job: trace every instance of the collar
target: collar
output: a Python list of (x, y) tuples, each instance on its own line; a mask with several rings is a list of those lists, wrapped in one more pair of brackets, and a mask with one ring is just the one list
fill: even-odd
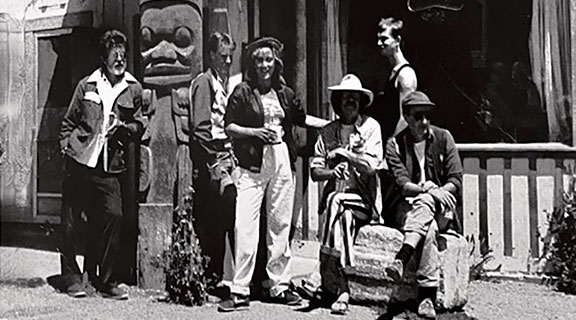
[[(365, 121), (367, 117), (366, 115), (360, 114), (359, 114), (357, 118), (353, 124), (356, 129), (359, 129), (361, 126)], [(342, 125), (346, 125), (344, 123), (340, 122)]]
[[(434, 131), (432, 126), (430, 126), (428, 133), (426, 137), (426, 141), (433, 141), (435, 136)], [(414, 143), (414, 140), (410, 130), (409, 127), (406, 127), (406, 137), (408, 137), (410, 142)]]
[[(98, 68), (90, 75), (87, 81), (88, 82), (97, 82), (100, 80), (105, 78), (105, 76), (101, 68)], [(137, 81), (133, 75), (132, 75), (127, 71), (125, 71), (123, 79), (121, 81), (126, 80), (124, 81), (131, 82), (137, 82)]]

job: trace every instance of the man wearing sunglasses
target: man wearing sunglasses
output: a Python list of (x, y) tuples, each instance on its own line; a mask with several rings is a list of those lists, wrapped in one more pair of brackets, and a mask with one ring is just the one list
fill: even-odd
[(402, 102), (403, 114), (408, 126), (396, 136), (388, 141), (386, 148), (386, 158), (394, 179), (396, 198), (393, 212), (395, 216), (390, 219), (403, 232), (405, 237), (403, 245), (391, 266), (386, 268), (386, 274), (395, 282), (402, 278), (404, 267), (418, 248), (417, 255), (418, 267), (417, 276), (419, 303), (418, 314), (425, 318), (435, 318), (435, 301), (440, 276), (437, 238), (438, 232), (448, 229), (455, 218), (454, 212), (461, 193), (462, 177), (462, 166), (453, 137), (447, 130), (431, 125), (430, 113), (436, 107), (423, 92), (415, 91), (408, 94)]

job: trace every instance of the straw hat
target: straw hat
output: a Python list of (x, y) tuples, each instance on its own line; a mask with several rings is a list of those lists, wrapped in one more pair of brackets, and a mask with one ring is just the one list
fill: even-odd
[(333, 91), (356, 91), (364, 95), (368, 98), (368, 103), (362, 107), (368, 107), (373, 101), (373, 94), (370, 90), (363, 88), (360, 79), (356, 76), (352, 74), (346, 74), (342, 79), (339, 85), (332, 86), (328, 87), (328, 90)]

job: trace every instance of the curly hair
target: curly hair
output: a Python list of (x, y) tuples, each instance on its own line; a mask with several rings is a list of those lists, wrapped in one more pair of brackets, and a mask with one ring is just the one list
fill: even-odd
[(99, 44), (99, 51), (101, 59), (105, 60), (111, 50), (116, 47), (123, 46), (127, 52), (128, 50), (128, 42), (126, 36), (121, 32), (117, 30), (110, 30), (105, 32), (101, 38)]

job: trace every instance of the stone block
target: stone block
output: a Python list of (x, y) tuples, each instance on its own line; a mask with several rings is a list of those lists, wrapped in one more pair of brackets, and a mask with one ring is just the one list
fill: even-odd
[(452, 311), (462, 309), (467, 302), (469, 281), (469, 268), (470, 264), (469, 257), (469, 248), (468, 243), (465, 237), (454, 232), (445, 234), (441, 234), (438, 239), (439, 243), (440, 267), (441, 273), (441, 283), (438, 293), (437, 304), (439, 308)]
[[(369, 225), (361, 228), (358, 233), (354, 247), (355, 251), (356, 273), (350, 276), (350, 293), (353, 301), (363, 304), (386, 304), (390, 302), (404, 302), (417, 299), (416, 270), (416, 259), (412, 259), (407, 265), (402, 281), (398, 283), (389, 282), (383, 270), (392, 263), (396, 254), (401, 248), (403, 241), (403, 234), (398, 230), (380, 225)], [(468, 244), (465, 238), (455, 233), (439, 235), (439, 244), (441, 268), (441, 283), (438, 294), (438, 305), (440, 309), (449, 310), (459, 310), (466, 304), (469, 278)]]
[(349, 282), (351, 298), (355, 302), (363, 304), (386, 304), (391, 301), (398, 301), (403, 302), (414, 298), (417, 294), (415, 270), (415, 264), (411, 261), (407, 266), (404, 277), (400, 283), (394, 283), (389, 281), (384, 272), (385, 267), (391, 265), (397, 252), (400, 250), (403, 242), (403, 234), (398, 230), (380, 225), (369, 225), (361, 227), (355, 241), (354, 250), (354, 258), (356, 263), (355, 270), (355, 274), (350, 276), (350, 282)]
[(165, 258), (165, 253), (170, 249), (172, 232), (173, 214), (173, 206), (170, 204), (140, 204), (138, 220), (139, 229), (138, 244), (138, 284), (141, 288), (163, 290), (165, 289), (165, 266), (167, 262)]

